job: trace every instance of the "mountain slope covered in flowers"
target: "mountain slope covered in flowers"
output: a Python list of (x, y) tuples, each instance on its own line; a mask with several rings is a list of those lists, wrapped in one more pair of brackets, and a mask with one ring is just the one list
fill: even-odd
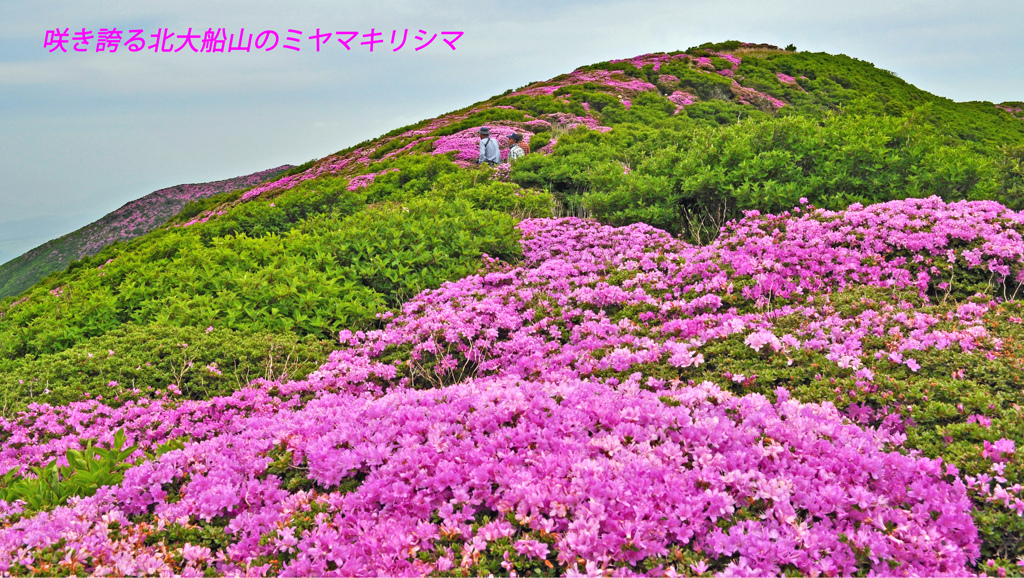
[[(238, 572), (304, 575), (547, 573), (726, 573), (962, 574), (1001, 544), (982, 541), (994, 529), (977, 526), (996, 517), (1002, 535), (1018, 526), (1020, 468), (1014, 458), (1022, 428), (1015, 412), (1024, 399), (1018, 387), (982, 396), (990, 370), (1018, 359), (1019, 307), (989, 297), (957, 298), (976, 278), (1015, 288), (1024, 271), (1023, 217), (994, 203), (947, 203), (932, 198), (833, 212), (810, 208), (779, 216), (748, 216), (707, 247), (690, 245), (644, 225), (615, 229), (576, 219), (523, 221), (524, 262), (517, 266), (501, 265), (415, 297), (379, 331), (341, 333), (342, 345), (319, 370), (300, 381), (261, 381), (231, 396), (196, 402), (173, 394), (118, 406), (94, 401), (61, 407), (35, 406), (4, 424), (3, 468), (40, 465), (91, 436), (106, 444), (121, 429), (144, 461), (124, 474), (124, 482), (50, 511), (26, 515), (18, 505), (7, 506), (0, 568), (18, 574), (71, 568), (120, 574)], [(959, 427), (955, 452), (922, 439)], [(987, 403), (965, 394), (958, 409), (945, 414), (952, 387), (971, 388)], [(174, 439), (182, 446), (147, 459), (147, 453)], [(736, 371), (756, 358), (757, 374)]]
[(288, 165), (278, 167), (235, 178), (200, 184), (187, 184), (161, 189), (128, 203), (98, 220), (66, 235), (43, 244), (0, 266), (0, 298), (21, 293), (51, 272), (62, 270), (75, 260), (94, 255), (110, 243), (132, 239), (155, 229), (180, 212), (183, 207), (190, 202), (227, 192), (247, 188), (273, 178), (293, 167)]
[[(587, 66), (351, 147), (246, 190), (192, 202), (161, 228), (98, 252), (0, 304), (0, 494), (0, 573), (19, 575), (428, 575), (954, 575), (1014, 572), (1024, 552), (1024, 472), (1015, 449), (1024, 441), (1021, 377), (1024, 313), (1017, 300), (1024, 277), (1024, 147), (1017, 103), (952, 103), (857, 59), (727, 42)], [(476, 167), (476, 130), (485, 124), (502, 144), (513, 131), (525, 135), (530, 153), (512, 166)]]

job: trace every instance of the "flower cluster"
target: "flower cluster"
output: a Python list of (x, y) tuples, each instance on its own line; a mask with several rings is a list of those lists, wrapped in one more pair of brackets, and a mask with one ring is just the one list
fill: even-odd
[(784, 101), (750, 88), (744, 87), (734, 80), (730, 88), (740, 103), (763, 107), (769, 107), (776, 110), (787, 105)]
[(353, 191), (359, 188), (368, 186), (370, 184), (376, 179), (376, 177), (389, 172), (398, 172), (399, 169), (395, 168), (391, 168), (378, 172), (380, 173), (370, 173), (357, 176), (351, 179), (347, 188), (349, 191)]
[[(455, 151), (454, 161), (474, 165), (479, 158), (479, 145), (481, 138), (478, 133), (480, 127), (475, 127), (447, 136), (442, 136), (433, 142), (433, 154), (443, 154)], [(508, 155), (508, 136), (516, 132), (524, 136), (524, 140), (528, 142), (533, 133), (526, 131), (522, 128), (495, 123), (487, 125), (490, 130), (490, 138), (497, 141), (502, 160), (506, 159)]]
[(612, 60), (611, 63), (625, 62), (629, 62), (638, 68), (642, 68), (648, 64), (652, 64), (655, 71), (658, 71), (663, 63), (676, 59), (687, 58), (687, 55), (683, 54), (671, 55), (663, 53), (650, 53), (627, 59)]
[(684, 106), (692, 104), (697, 101), (697, 97), (687, 92), (679, 90), (675, 90), (668, 98), (673, 104), (676, 104), (676, 109), (674, 114), (677, 114)]

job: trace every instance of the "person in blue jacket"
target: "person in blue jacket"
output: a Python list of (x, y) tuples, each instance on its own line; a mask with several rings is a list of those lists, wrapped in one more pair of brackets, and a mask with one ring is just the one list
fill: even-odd
[(478, 164), (482, 164), (487, 163), (491, 165), (495, 165), (500, 164), (501, 160), (500, 155), (500, 150), (497, 141), (490, 138), (490, 131), (488, 127), (481, 127), (478, 132), (480, 137), (479, 148), (479, 153)]

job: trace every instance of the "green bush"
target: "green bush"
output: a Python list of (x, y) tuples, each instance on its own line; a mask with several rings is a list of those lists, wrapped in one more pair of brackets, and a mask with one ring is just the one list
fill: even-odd
[(530, 139), (528, 144), (531, 152), (536, 152), (550, 143), (551, 138), (550, 133), (546, 131), (542, 131), (533, 135)]
[(606, 124), (612, 126), (624, 123), (630, 123), (646, 125), (654, 125), (666, 119), (675, 112), (676, 105), (656, 92), (643, 92), (632, 98), (630, 109), (625, 109), (622, 105), (617, 103), (613, 106), (605, 106), (602, 118)]
[(1001, 149), (1001, 153), (997, 161), (1000, 178), (997, 200), (1013, 210), (1024, 210), (1024, 145), (1014, 144), (1005, 146)]
[(551, 217), (554, 198), (546, 192), (521, 188), (518, 184), (495, 181), (487, 181), (480, 184), (474, 184), (474, 175), (467, 172), (459, 172), (445, 175), (438, 180), (430, 196), (448, 203), (467, 201), (476, 209), (496, 211), (519, 218)]
[[(53, 459), (43, 467), (34, 466), (30, 468), (33, 477), (26, 477), (19, 474), (19, 467), (13, 468), (0, 478), (0, 499), (7, 502), (22, 501), (26, 512), (49, 510), (66, 503), (70, 497), (85, 497), (94, 495), (99, 488), (118, 484), (123, 480), (124, 474), (129, 468), (142, 462), (142, 457), (133, 463), (125, 461), (136, 451), (137, 446), (124, 447), (126, 437), (122, 429), (114, 434), (114, 442), (110, 448), (93, 447), (93, 440), (83, 440), (85, 446), (82, 450), (69, 449), (64, 453), (68, 466), (58, 466), (58, 458)], [(146, 457), (153, 459), (171, 450), (184, 448), (182, 440), (176, 439), (163, 444)]]
[(286, 193), (272, 193), (258, 202), (244, 203), (231, 209), (228, 214), (203, 224), (193, 225), (208, 245), (216, 238), (242, 234), (252, 237), (260, 237), (271, 234), (282, 234), (294, 228), (296, 224), (315, 215), (331, 212), (337, 215), (346, 215), (354, 213), (365, 205), (365, 198), (361, 193), (346, 190), (348, 179), (341, 177), (326, 176), (305, 181)]
[[(381, 176), (371, 188), (348, 192), (345, 178), (329, 177), (308, 181), (271, 199), (259, 199), (230, 209), (225, 216), (187, 228), (165, 228), (129, 243), (113, 246), (34, 287), (22, 302), (8, 302), (0, 308), (0, 357), (12, 359), (28, 354), (37, 356), (62, 351), (128, 323), (202, 327), (210, 325), (238, 330), (284, 332), (331, 339), (342, 329), (372, 326), (376, 314), (396, 306), (416, 292), (471, 273), (484, 252), (498, 258), (513, 257), (518, 250), (512, 216), (477, 210), (465, 202), (443, 208), (410, 201), (431, 188), (438, 175), (458, 169), (448, 159), (421, 155), (396, 160), (390, 165), (401, 169)], [(394, 196), (408, 200), (409, 213), (364, 206), (366, 195), (379, 202)]]
[(768, 116), (766, 113), (740, 104), (732, 101), (712, 100), (704, 102), (698, 102), (685, 107), (685, 113), (689, 118), (709, 126), (722, 126), (733, 125), (745, 118), (749, 120), (762, 120)]
[(336, 340), (322, 340), (309, 336), (301, 338), (291, 333), (236, 331), (219, 326), (209, 331), (200, 327), (180, 327), (165, 325), (127, 323), (101, 336), (86, 340), (60, 352), (0, 359), (0, 408), (4, 416), (12, 415), (30, 403), (66, 404), (86, 398), (102, 398), (106, 404), (117, 405), (130, 399), (158, 395), (172, 384), (188, 399), (201, 399), (230, 394), (257, 378), (273, 379), (302, 378), (320, 366), (337, 344)]
[(491, 108), (484, 111), (472, 114), (465, 119), (453, 123), (440, 128), (431, 133), (431, 136), (444, 136), (453, 134), (468, 129), (483, 125), (489, 122), (504, 120), (515, 121), (524, 121), (525, 117), (523, 112), (515, 109)]
[(436, 180), (443, 175), (455, 173), (461, 169), (445, 155), (406, 155), (395, 159), (373, 164), (367, 169), (371, 172), (379, 172), (389, 169), (398, 169), (378, 175), (373, 182), (362, 191), (368, 202), (375, 203), (392, 200), (408, 200), (423, 195), (433, 187)]
[[(937, 195), (947, 200), (993, 198), (999, 186), (994, 162), (964, 145), (951, 145), (928, 124), (890, 117), (866, 117), (841, 115), (818, 122), (802, 117), (790, 116), (718, 128), (700, 126), (682, 145), (656, 150), (625, 178), (592, 189), (584, 201), (597, 218), (618, 225), (641, 221), (677, 233), (685, 233), (700, 243), (714, 237), (727, 220), (740, 216), (743, 210), (778, 212), (794, 207), (802, 196), (817, 206), (839, 210), (853, 203), (868, 204), (896, 199)], [(592, 155), (592, 164), (601, 162), (601, 156)], [(551, 174), (556, 169), (544, 167)]]
[(513, 96), (503, 97), (495, 101), (495, 105), (511, 106), (535, 116), (556, 113), (569, 112), (572, 110), (572, 106), (557, 100), (551, 95), (517, 95)]
[(679, 86), (684, 90), (688, 91), (704, 100), (732, 100), (734, 96), (731, 89), (733, 80), (722, 75), (701, 71), (682, 61), (673, 61), (661, 67), (660, 73), (676, 76), (679, 80)]

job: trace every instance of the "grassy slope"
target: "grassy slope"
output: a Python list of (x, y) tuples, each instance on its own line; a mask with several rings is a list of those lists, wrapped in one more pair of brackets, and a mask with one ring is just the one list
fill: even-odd
[[(464, 273), (483, 245), (465, 245), (467, 252), (440, 256), (480, 210), (493, 210), (520, 215), (543, 207), (543, 194), (527, 207), (514, 185), (488, 180), (508, 178), (468, 169), (476, 151), (472, 129), (486, 123), (502, 135), (516, 130), (534, 142), (532, 160), (550, 159), (550, 171), (568, 178), (592, 165), (590, 157), (548, 153), (559, 138), (568, 145), (598, 132), (565, 132), (580, 125), (604, 131), (612, 157), (647, 156), (670, 147), (695, 129), (725, 130), (742, 118), (747, 124), (795, 116), (820, 120), (847, 113), (928, 123), (948, 142), (975, 148), (980, 155), (998, 155), (998, 147), (1024, 139), (1024, 127), (1010, 106), (1000, 108), (989, 103), (958, 103), (921, 91), (889, 72), (845, 55), (787, 52), (770, 47), (720, 45), (592, 65), (387, 134), (294, 169), (242, 195), (220, 195), (193, 202), (169, 224), (128, 243), (116, 245), (38, 283), (18, 299), (0, 301), (0, 342), (8, 399), (18, 399), (21, 384), (29, 367), (44, 367), (47, 356), (82, 347), (118, 328), (144, 332), (147, 325), (202, 328), (211, 325), (260, 336), (275, 331), (327, 340), (341, 327), (360, 327), (417, 290)], [(449, 203), (459, 197), (470, 205), (452, 218), (450, 232), (434, 237), (419, 230), (418, 218), (397, 221), (388, 211), (363, 212), (364, 203), (409, 202), (422, 196)], [(401, 261), (417, 260), (426, 247), (437, 254), (413, 273)], [(681, 91), (694, 95), (694, 103), (678, 107), (669, 97)], [(375, 245), (382, 230), (395, 236), (392, 246)], [(395, 251), (404, 256), (385, 263), (380, 251)], [(341, 240), (334, 231), (350, 227), (353, 233)], [(524, 187), (539, 184), (517, 179)]]

